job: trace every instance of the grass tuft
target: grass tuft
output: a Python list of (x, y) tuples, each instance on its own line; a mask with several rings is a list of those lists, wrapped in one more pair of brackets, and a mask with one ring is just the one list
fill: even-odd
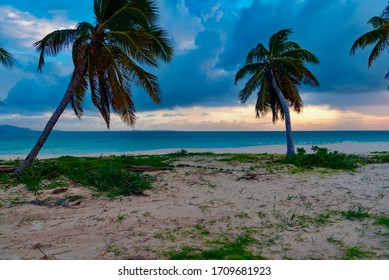
[(376, 254), (375, 252), (369, 251), (364, 251), (361, 249), (357, 247), (350, 247), (345, 250), (345, 254), (344, 259), (348, 260), (363, 259), (369, 259), (373, 258)]
[(210, 243), (216, 246), (211, 248), (202, 250), (203, 249), (195, 248), (190, 246), (186, 246), (182, 248), (178, 251), (173, 251), (166, 254), (169, 259), (174, 260), (244, 260), (267, 259), (260, 255), (256, 255), (251, 252), (247, 250), (247, 246), (253, 243), (255, 240), (248, 235), (244, 234), (239, 236), (233, 241), (217, 241)]
[(377, 217), (374, 222), (375, 225), (383, 225), (387, 227), (388, 229), (389, 227), (389, 217), (385, 216), (382, 215), (382, 216)]
[(368, 212), (368, 209), (367, 209), (361, 205), (351, 205), (348, 211), (342, 211), (340, 212), (343, 217), (349, 220), (353, 220), (358, 219), (368, 218), (371, 216)]

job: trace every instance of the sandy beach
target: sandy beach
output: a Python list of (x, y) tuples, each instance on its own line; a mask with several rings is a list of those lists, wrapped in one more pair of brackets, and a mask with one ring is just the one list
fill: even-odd
[[(157, 170), (148, 173), (155, 178), (152, 189), (139, 196), (122, 197), (114, 200), (94, 196), (91, 190), (68, 181), (67, 185), (59, 190), (45, 189), (39, 192), (40, 199), (50, 198), (53, 202), (42, 205), (33, 202), (37, 199), (33, 192), (28, 192), (22, 184), (11, 188), (0, 188), (1, 207), (0, 212), (0, 259), (167, 259), (174, 252), (182, 252), (186, 247), (195, 252), (207, 250), (219, 246), (217, 242), (233, 242), (244, 236), (250, 236), (250, 242), (245, 248), (254, 255), (270, 259), (389, 259), (389, 228), (376, 222), (379, 217), (389, 217), (389, 164), (371, 164), (359, 167), (354, 171), (337, 171), (324, 169), (300, 170), (290, 165), (273, 164), (268, 157), (258, 155), (258, 160), (235, 161), (224, 155), (183, 157), (175, 161), (171, 170)], [(389, 151), (389, 143), (349, 143), (345, 144), (324, 145), (330, 149), (347, 153), (365, 153), (379, 151)], [(192, 152), (237, 153), (284, 153), (286, 146), (273, 146), (232, 149), (187, 149)], [(60, 205), (53, 203), (62, 199), (66, 195), (82, 195), (83, 199)], [(367, 213), (365, 218), (354, 218), (346, 215), (351, 211)], [(16, 197), (18, 201), (27, 203), (10, 203)], [(167, 153), (171, 151), (164, 150), (153, 153)], [(305, 146), (307, 152), (312, 146)]]

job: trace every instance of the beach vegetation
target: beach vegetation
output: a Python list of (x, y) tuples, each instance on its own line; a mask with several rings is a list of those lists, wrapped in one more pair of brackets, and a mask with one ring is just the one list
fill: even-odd
[(117, 220), (117, 221), (121, 222), (122, 221), (127, 217), (129, 216), (126, 214), (121, 214), (121, 211), (120, 211), (116, 218)]
[(361, 164), (370, 164), (379, 163), (377, 164), (384, 163), (389, 163), (389, 152), (373, 152), (368, 155), (360, 156), (360, 160)]
[(331, 216), (330, 213), (326, 212), (327, 213), (321, 213), (315, 216), (314, 221), (314, 223), (318, 226), (325, 225), (329, 224), (331, 220), (330, 219)]
[(167, 166), (161, 160), (161, 158), (153, 157), (152, 158), (140, 156), (138, 162), (131, 155), (127, 158), (120, 156), (119, 157), (93, 158), (62, 157), (57, 159), (51, 159), (35, 161), (33, 165), (23, 171), (18, 179), (14, 178), (8, 180), (18, 180), (25, 185), (27, 189), (38, 195), (40, 190), (50, 188), (55, 188), (63, 184), (52, 182), (61, 182), (65, 178), (71, 181), (93, 189), (98, 194), (106, 194), (110, 199), (118, 196), (137, 195), (142, 194), (144, 190), (151, 189), (152, 176), (138, 172), (134, 172), (128, 169), (134, 164), (151, 164), (151, 166)]
[(156, 1), (150, 0), (125, 0), (121, 1), (95, 0), (93, 8), (96, 24), (81, 21), (74, 29), (65, 29), (53, 31), (35, 44), (36, 49), (40, 56), (38, 66), (38, 71), (42, 71), (47, 56), (55, 56), (72, 46), (72, 56), (74, 68), (69, 85), (61, 102), (49, 120), (37, 142), (26, 158), (12, 174), (19, 176), (22, 170), (31, 165), (60, 117), (70, 103), (77, 117), (81, 118), (84, 112), (83, 105), (86, 94), (89, 88), (94, 106), (98, 109), (108, 128), (110, 127), (110, 118), (111, 110), (118, 114), (127, 125), (134, 125), (136, 120), (134, 104), (132, 98), (133, 86), (135, 85), (143, 89), (155, 103), (159, 103), (161, 98), (161, 92), (157, 77), (146, 70), (144, 66), (149, 68), (158, 66), (159, 61), (167, 62), (171, 60), (173, 51), (167, 32), (158, 26), (158, 11)]
[(119, 256), (121, 254), (122, 250), (119, 246), (112, 241), (110, 242), (105, 242), (105, 248), (108, 253), (113, 253), (115, 257), (116, 256)]
[(66, 199), (72, 202), (72, 201), (76, 201), (85, 199), (85, 196), (81, 195), (73, 194), (65, 194), (65, 199)]
[(245, 219), (251, 219), (251, 218), (248, 213), (244, 212), (241, 212), (235, 215), (236, 218)]
[(298, 148), (296, 154), (292, 156), (285, 158), (283, 162), (289, 164), (293, 164), (298, 167), (303, 167), (308, 169), (312, 169), (314, 167), (321, 167), (335, 169), (350, 170), (354, 170), (358, 165), (359, 157), (355, 155), (340, 153), (336, 151), (330, 152), (327, 148), (315, 146), (312, 146), (313, 153), (308, 154), (304, 148)]
[(349, 220), (362, 219), (366, 218), (370, 218), (371, 216), (368, 209), (363, 206), (359, 204), (357, 205), (351, 205), (347, 211), (341, 211), (340, 214), (345, 218)]
[(374, 224), (377, 225), (382, 225), (387, 227), (388, 229), (389, 227), (389, 216), (381, 215), (375, 218)]
[(330, 243), (343, 246), (344, 244), (342, 240), (338, 239), (333, 235), (331, 235), (327, 237), (327, 241)]
[(348, 260), (363, 259), (371, 259), (375, 257), (376, 255), (376, 253), (372, 251), (365, 251), (358, 247), (350, 247), (345, 249), (345, 254), (343, 258), (344, 259)]
[(194, 225), (194, 227), (195, 231), (196, 229), (196, 234), (199, 234), (203, 236), (208, 236), (210, 233), (203, 224), (198, 224)]
[[(372, 27), (374, 29), (362, 35), (354, 42), (350, 51), (351, 55), (355, 54), (356, 50), (360, 48), (363, 49), (369, 46), (374, 45), (370, 53), (368, 60), (368, 67), (370, 68), (375, 60), (388, 48), (389, 38), (389, 3), (382, 12), (380, 16), (373, 16), (368, 22)], [(386, 79), (389, 79), (389, 71), (385, 76)]]
[(313, 53), (305, 49), (301, 48), (297, 42), (289, 41), (288, 36), (292, 33), (291, 29), (284, 29), (277, 32), (270, 37), (268, 48), (260, 43), (248, 53), (244, 66), (235, 74), (235, 84), (247, 76), (250, 76), (244, 87), (240, 92), (239, 99), (243, 104), (247, 101), (253, 92), (257, 92), (257, 100), (255, 108), (257, 117), (263, 116), (271, 111), (273, 123), (280, 119), (285, 120), (287, 145), (287, 155), (291, 157), (295, 152), (289, 108), (297, 112), (301, 112), (303, 106), (303, 102), (299, 93), (300, 86), (305, 85), (317, 86), (320, 84), (313, 73), (305, 67), (305, 63), (318, 64), (319, 60)]
[(12, 176), (8, 173), (0, 173), (0, 188), (5, 189), (6, 189), (13, 186), (17, 185), (18, 180)]
[(211, 248), (198, 248), (191, 246), (185, 246), (177, 250), (170, 251), (165, 254), (170, 260), (265, 260), (266, 258), (259, 254), (255, 254), (248, 249), (249, 245), (258, 242), (248, 234), (246, 233), (240, 235), (233, 240), (230, 240), (225, 237), (220, 240), (214, 241), (209, 241), (207, 245)]

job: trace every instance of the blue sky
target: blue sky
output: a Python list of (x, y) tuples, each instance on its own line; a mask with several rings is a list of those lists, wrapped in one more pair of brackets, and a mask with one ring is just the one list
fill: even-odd
[[(320, 82), (319, 88), (302, 87), (301, 93), (306, 108), (301, 115), (293, 115), (292, 124), (295, 130), (354, 129), (389, 129), (389, 94), (386, 89), (388, 84), (384, 77), (388, 69), (386, 52), (368, 69), (367, 58), (371, 48), (357, 51), (356, 55), (350, 56), (350, 49), (355, 39), (371, 29), (367, 22), (372, 16), (379, 15), (388, 2), (383, 0), (358, 1), (354, 0), (249, 0), (226, 1), (218, 0), (157, 0), (160, 13), (160, 25), (168, 31), (175, 48), (175, 54), (172, 62), (151, 70), (159, 77), (163, 95), (161, 104), (155, 105), (144, 92), (138, 90), (133, 94), (137, 113), (136, 127), (126, 127), (117, 117), (112, 120), (111, 130), (136, 129), (219, 130), (283, 130), (283, 122), (272, 125), (270, 116), (256, 120), (254, 109), (255, 95), (245, 104), (239, 104), (238, 94), (244, 83), (234, 84), (233, 77), (244, 61), (248, 51), (260, 42), (266, 44), (272, 34), (283, 28), (290, 28), (294, 31), (289, 39), (299, 42), (301, 46), (313, 52), (322, 61), (318, 66), (309, 66)], [(50, 32), (58, 29), (74, 27), (77, 22), (85, 21), (94, 22), (92, 11), (93, 0), (75, 1), (43, 0), (2, 0), (0, 4), (0, 45), (12, 53), (18, 62), (12, 70), (0, 67), (0, 99), (6, 104), (0, 107), (0, 124), (9, 124), (41, 130), (66, 90), (72, 69), (70, 51), (48, 60), (42, 74), (36, 71), (38, 58), (32, 44)], [(56, 128), (67, 130), (106, 130), (104, 122), (88, 99), (85, 105), (86, 113), (80, 122), (69, 109), (65, 112)]]

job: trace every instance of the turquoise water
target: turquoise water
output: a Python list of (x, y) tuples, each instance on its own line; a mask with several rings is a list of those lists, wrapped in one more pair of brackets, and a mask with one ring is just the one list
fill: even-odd
[[(231, 148), (281, 144), (285, 144), (285, 132), (281, 131), (275, 132), (194, 132), (172, 131), (125, 131), (117, 132), (113, 131), (95, 132), (75, 132), (53, 131), (40, 153), (41, 155), (50, 154), (57, 155), (100, 154), (150, 150), (175, 148), (179, 149), (196, 148)], [(389, 142), (389, 131), (294, 131), (294, 139), (296, 144), (301, 144), (316, 145), (337, 143), (360, 142)], [(41, 132), (33, 131), (0, 131), (0, 155), (25, 155), (30, 151)]]

